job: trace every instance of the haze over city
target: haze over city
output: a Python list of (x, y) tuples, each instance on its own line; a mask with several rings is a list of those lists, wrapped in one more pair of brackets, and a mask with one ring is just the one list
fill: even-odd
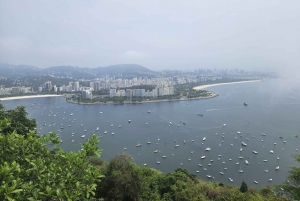
[(1, 0), (0, 15), (0, 62), (17, 65), (22, 64), (32, 65), (43, 68), (52, 66), (67, 65), (86, 67), (96, 67), (116, 64), (133, 63), (141, 65), (153, 70), (162, 70), (166, 69), (179, 70), (191, 70), (201, 68), (217, 69), (226, 68), (237, 68), (247, 70), (279, 71), (283, 68), (285, 73), (289, 71), (295, 73), (300, 63), (300, 1), (295, 0), (287, 1), (270, 0), (262, 1), (132, 1), (21, 1), (11, 0), (7, 1)]

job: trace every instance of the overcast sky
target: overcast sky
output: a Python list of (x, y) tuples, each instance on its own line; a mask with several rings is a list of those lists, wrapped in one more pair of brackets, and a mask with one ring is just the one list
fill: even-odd
[(0, 0), (0, 62), (14, 64), (24, 64), (45, 67), (61, 65), (68, 65), (84, 67), (96, 67), (127, 63), (133, 63), (142, 65), (153, 70), (171, 69), (224, 68), (238, 68), (248, 70), (276, 70), (281, 69), (295, 70), (300, 68), (300, 0), (219, 0), (192, 1), (178, 0), (146, 1), (114, 0), (98, 1), (86, 0), (82, 1), (72, 0), (55, 1), (37, 0)]

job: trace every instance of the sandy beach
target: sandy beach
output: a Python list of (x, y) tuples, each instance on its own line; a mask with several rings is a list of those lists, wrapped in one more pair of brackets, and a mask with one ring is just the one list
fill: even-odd
[(192, 88), (196, 90), (200, 90), (210, 87), (223, 85), (234, 84), (239, 84), (251, 82), (257, 82), (262, 80), (251, 80), (249, 81), (244, 81), (236, 82), (220, 83), (215, 84), (203, 85)]
[(20, 96), (10, 97), (0, 98), (1, 101), (6, 100), (12, 100), (21, 99), (36, 98), (48, 97), (52, 97), (63, 96), (61, 95), (32, 95), (30, 96)]

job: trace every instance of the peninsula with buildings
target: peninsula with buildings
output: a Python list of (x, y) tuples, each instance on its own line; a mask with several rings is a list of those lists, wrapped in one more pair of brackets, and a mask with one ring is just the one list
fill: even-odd
[[(237, 82), (262, 79), (274, 76), (272, 73), (254, 72), (248, 72), (236, 69), (220, 69), (222, 70), (199, 69), (187, 72), (179, 71), (168, 71), (156, 72), (135, 64), (116, 65), (107, 67), (101, 67), (93, 69), (66, 66), (60, 67), (51, 67), (47, 69), (40, 69), (36, 67), (26, 66), (14, 66), (6, 64), (4, 65), (0, 63), (0, 69), (3, 74), (0, 78), (0, 100), (6, 97), (18, 97), (34, 95), (61, 95), (65, 96), (67, 101), (71, 103), (82, 104), (104, 104), (111, 103), (115, 104), (153, 102), (162, 101), (172, 101), (198, 99), (216, 97), (218, 94), (196, 87), (198, 86), (224, 83)], [(21, 74), (18, 69), (22, 72)]]

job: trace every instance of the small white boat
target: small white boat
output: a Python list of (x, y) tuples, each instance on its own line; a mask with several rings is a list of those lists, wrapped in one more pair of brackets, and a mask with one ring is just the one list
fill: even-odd
[(212, 175), (206, 175), (207, 178), (212, 178)]
[(245, 160), (245, 164), (248, 165), (249, 164), (248, 160)]
[(121, 125), (119, 125), (118, 128), (121, 128)]
[(270, 178), (269, 181), (270, 183), (272, 180), (272, 178)]
[(149, 111), (148, 109), (148, 113), (151, 113), (150, 109)]
[(247, 144), (243, 142), (242, 141), (242, 146), (247, 146)]
[(269, 160), (264, 159), (266, 160), (263, 160), (263, 162), (267, 162)]
[(232, 182), (234, 180), (231, 178), (229, 178), (229, 181)]
[(279, 170), (279, 166), (278, 165), (275, 169), (275, 170)]
[(270, 153), (273, 154), (275, 152), (272, 150), (270, 150)]
[(207, 140), (206, 139), (206, 137), (203, 137), (203, 141)]
[(253, 151), (254, 154), (258, 154), (258, 152), (257, 151)]
[(202, 154), (201, 159), (205, 159), (205, 155), (203, 155)]
[(204, 150), (206, 151), (210, 151), (211, 149), (212, 148), (208, 147)]
[(258, 182), (254, 180), (254, 183), (257, 184), (258, 184)]
[(85, 136), (86, 135), (82, 135), (81, 138), (84, 138)]
[(223, 124), (223, 127), (227, 126), (225, 125), (227, 124)]

